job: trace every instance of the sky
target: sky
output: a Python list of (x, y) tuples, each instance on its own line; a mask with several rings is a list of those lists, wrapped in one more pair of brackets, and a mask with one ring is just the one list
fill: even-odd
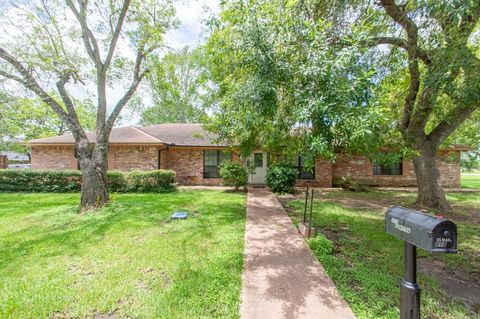
[(219, 12), (219, 0), (193, 0), (185, 3), (180, 3), (177, 7), (177, 16), (181, 23), (179, 28), (170, 32), (167, 35), (167, 42), (173, 49), (180, 49), (187, 45), (190, 47), (194, 47), (203, 42), (204, 36), (202, 20), (208, 18), (210, 14)]

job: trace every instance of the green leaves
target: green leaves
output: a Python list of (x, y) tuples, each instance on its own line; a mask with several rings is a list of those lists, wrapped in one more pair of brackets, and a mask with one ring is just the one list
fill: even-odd
[(293, 168), (289, 166), (285, 166), (280, 164), (281, 165), (273, 165), (269, 166), (267, 171), (266, 178), (267, 185), (271, 188), (273, 192), (278, 193), (293, 193), (295, 185), (297, 175), (297, 171)]
[(182, 123), (203, 122), (207, 116), (206, 111), (210, 106), (215, 97), (209, 77), (208, 69), (206, 67), (204, 54), (201, 48), (190, 50), (187, 47), (179, 52), (166, 54), (162, 59), (157, 59), (152, 67), (152, 71), (149, 76), (150, 84), (153, 93), (154, 101), (154, 105), (143, 110), (141, 120), (142, 125), (150, 125), (162, 123)]
[(241, 186), (246, 186), (248, 182), (248, 175), (246, 170), (244, 166), (238, 162), (226, 161), (221, 164), (219, 169), (219, 173), (222, 178), (223, 185), (228, 186), (234, 186), (236, 190)]
[(241, 147), (242, 153), (246, 154), (260, 145), (269, 150), (280, 147), (284, 148), (283, 152), (315, 154), (330, 157), (334, 154), (335, 148), (342, 147), (360, 146), (359, 140), (373, 133), (378, 116), (371, 116), (372, 109), (368, 105), (372, 74), (363, 68), (363, 61), (358, 61), (358, 53), (354, 50), (333, 46), (328, 31), (332, 27), (330, 22), (315, 20), (309, 14), (314, 8), (308, 3), (287, 2), (286, 7), (282, 1), (258, 1), (254, 3), (236, 1), (224, 5), (219, 25), (214, 28), (207, 47), (210, 56), (210, 64), (214, 78), (220, 89), (220, 101), (214, 113), (216, 118), (211, 123), (211, 128), (219, 133), (221, 137)]

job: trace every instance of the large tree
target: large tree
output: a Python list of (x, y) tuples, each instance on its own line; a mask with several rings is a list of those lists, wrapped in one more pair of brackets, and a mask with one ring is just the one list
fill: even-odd
[[(480, 106), (480, 61), (477, 56), (478, 28), (480, 5), (479, 1), (437, 1), (351, 0), (309, 1), (289, 0), (251, 2), (239, 0), (224, 4), (220, 19), (212, 21), (214, 28), (210, 42), (216, 78), (219, 82), (222, 99), (214, 126), (227, 137), (238, 138), (250, 145), (258, 143), (256, 135), (263, 133), (261, 143), (284, 141), (293, 128), (306, 126), (304, 143), (300, 147), (317, 154), (332, 153), (337, 146), (344, 150), (369, 152), (383, 145), (402, 149), (402, 154), (413, 158), (418, 185), (418, 205), (436, 209), (450, 209), (444, 193), (435, 159), (440, 147), (449, 142), (449, 138)], [(396, 98), (378, 105), (380, 92), (390, 94), (389, 87), (396, 93), (401, 92)], [(378, 121), (378, 113), (383, 115), (383, 121)], [(277, 133), (281, 126), (283, 134)]]
[[(109, 135), (120, 113), (135, 92), (140, 83), (149, 71), (147, 59), (162, 47), (164, 33), (175, 24), (172, 0), (128, 0), (116, 1), (60, 0), (19, 1), (11, 0), (10, 6), (6, 8), (2, 14), (0, 25), (5, 32), (0, 41), (0, 77), (17, 83), (36, 95), (55, 112), (72, 133), (75, 140), (75, 152), (83, 177), (81, 200), (81, 210), (102, 207), (109, 199), (106, 183), (107, 158)], [(80, 91), (79, 85), (95, 91), (96, 106), (95, 144), (88, 140), (85, 130), (80, 121), (75, 101), (70, 94), (75, 86)], [(107, 98), (109, 90), (120, 90), (124, 86), (124, 92), (120, 99), (114, 103)], [(56, 90), (56, 95), (50, 94), (51, 90)]]
[(142, 125), (150, 125), (162, 123), (188, 123), (203, 122), (207, 117), (206, 111), (213, 99), (214, 95), (212, 94), (211, 83), (205, 61), (204, 53), (201, 47), (192, 50), (186, 47), (179, 51), (169, 53), (160, 59), (156, 60), (152, 67), (152, 71), (148, 77), (150, 86), (153, 96), (153, 105), (142, 111), (141, 118)]
[[(386, 45), (394, 48), (394, 54), (401, 63), (391, 63), (388, 67), (392, 73), (405, 68), (409, 71), (406, 79), (407, 87), (405, 91), (397, 126), (402, 136), (404, 144), (415, 151), (413, 158), (418, 187), (417, 203), (422, 206), (438, 209), (451, 209), (440, 182), (440, 177), (435, 158), (441, 146), (480, 106), (480, 60), (475, 52), (478, 37), (473, 33), (477, 29), (480, 16), (480, 2), (472, 0), (460, 1), (407, 1), (381, 0), (374, 3), (353, 1), (351, 6), (344, 7), (345, 2), (335, 1), (338, 5), (337, 9), (341, 7), (345, 9), (330, 13), (331, 19), (345, 18), (352, 9), (361, 14), (349, 25), (358, 33), (344, 34), (340, 35), (357, 46), (373, 46)], [(391, 61), (391, 51), (379, 49), (375, 53), (381, 56), (377, 61)]]

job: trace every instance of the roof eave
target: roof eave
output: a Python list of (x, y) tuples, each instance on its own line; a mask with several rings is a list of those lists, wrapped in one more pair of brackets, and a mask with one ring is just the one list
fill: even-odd
[[(62, 143), (58, 142), (54, 143), (45, 143), (47, 142), (42, 143), (34, 142), (35, 143), (28, 142), (30, 143), (25, 143), (22, 145), (31, 146), (73, 146), (76, 144), (73, 142), (68, 142)], [(158, 146), (166, 145), (166, 143), (158, 142), (110, 142), (109, 145), (160, 145)], [(96, 142), (90, 142), (90, 144), (96, 144)]]

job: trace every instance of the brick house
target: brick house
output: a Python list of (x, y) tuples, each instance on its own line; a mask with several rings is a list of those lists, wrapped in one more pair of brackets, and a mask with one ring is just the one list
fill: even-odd
[[(248, 158), (243, 160), (227, 145), (221, 145), (214, 142), (214, 136), (203, 129), (200, 124), (161, 124), (140, 128), (131, 126), (114, 128), (111, 133), (108, 160), (108, 170), (141, 170), (168, 169), (176, 171), (177, 183), (185, 185), (221, 185), (221, 180), (218, 174), (218, 165), (225, 160), (241, 161), (254, 167), (254, 172), (249, 177), (249, 184), (264, 184), (266, 171), (269, 159), (268, 154), (260, 150), (256, 151)], [(338, 154), (335, 163), (321, 158), (316, 158), (314, 171), (305, 170), (302, 156), (295, 157), (293, 164), (299, 172), (297, 182), (298, 186), (332, 187), (342, 176), (349, 175), (363, 184), (374, 186), (416, 186), (415, 176), (412, 161), (404, 160), (392, 166), (386, 167), (372, 162), (365, 156)], [(74, 154), (74, 140), (71, 134), (31, 140), (31, 169), (78, 169), (78, 164)], [(440, 152), (437, 159), (443, 187), (460, 187), (460, 153), (468, 149), (462, 147), (453, 147)], [(94, 133), (87, 133), (89, 140), (95, 144)]]

